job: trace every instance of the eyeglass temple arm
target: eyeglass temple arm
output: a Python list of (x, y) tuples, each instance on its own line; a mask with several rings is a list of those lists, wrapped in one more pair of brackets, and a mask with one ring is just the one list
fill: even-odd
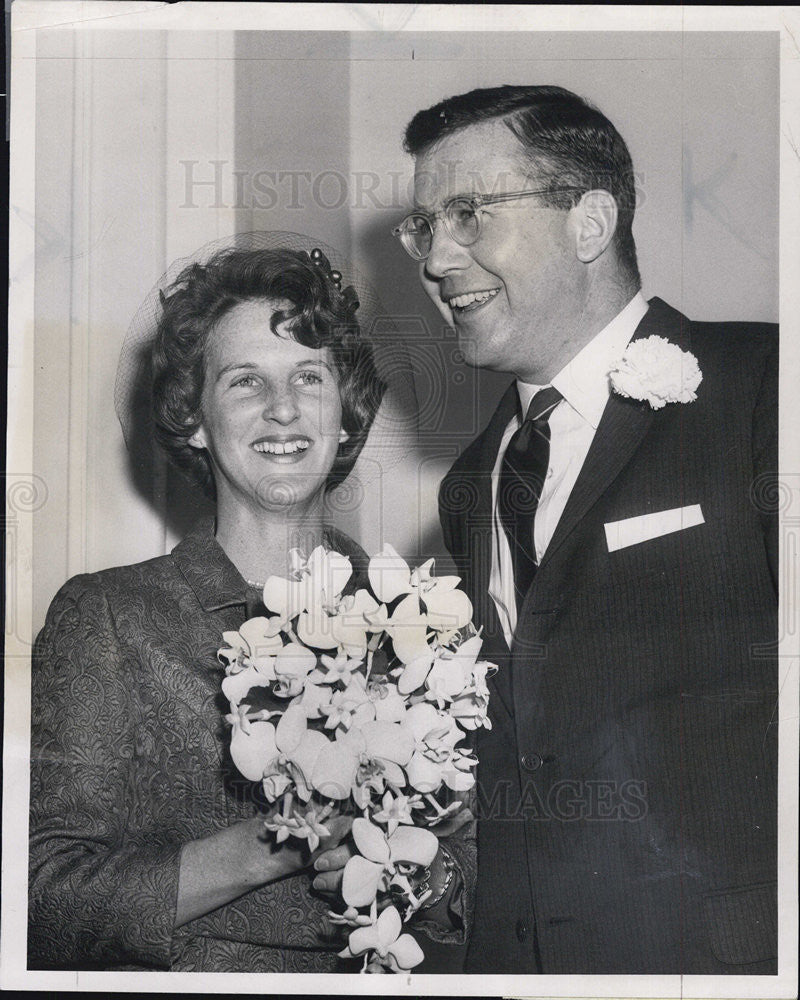
[(476, 207), (480, 207), (481, 205), (507, 201), (529, 196), (582, 190), (581, 188), (573, 187), (560, 187), (556, 188), (552, 188), (532, 190), (528, 189), (522, 191), (491, 195), (474, 194), (470, 199)]

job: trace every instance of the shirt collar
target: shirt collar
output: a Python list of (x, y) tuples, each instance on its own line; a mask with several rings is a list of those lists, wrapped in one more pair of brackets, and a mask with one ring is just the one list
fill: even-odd
[[(648, 304), (640, 290), (628, 303), (550, 382), (562, 395), (569, 405), (579, 413), (592, 427), (597, 428), (610, 392), (608, 373), (614, 363), (620, 359), (648, 308)], [(526, 413), (533, 396), (543, 387), (518, 381), (517, 385), (522, 412)]]

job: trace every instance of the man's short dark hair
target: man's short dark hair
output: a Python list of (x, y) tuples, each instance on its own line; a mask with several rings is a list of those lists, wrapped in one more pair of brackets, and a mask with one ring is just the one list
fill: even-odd
[(188, 443), (202, 422), (201, 398), (205, 379), (205, 352), (209, 334), (230, 309), (243, 302), (263, 300), (288, 300), (292, 308), (274, 313), (271, 323), (275, 336), (278, 325), (287, 321), (293, 340), (312, 349), (329, 348), (335, 364), (342, 407), (342, 427), (350, 437), (340, 445), (325, 489), (330, 489), (342, 482), (351, 470), (363, 446), (386, 387), (377, 373), (371, 348), (362, 338), (355, 314), (357, 302), (351, 288), (340, 291), (320, 265), (312, 263), (307, 252), (272, 248), (268, 249), (231, 249), (220, 251), (205, 264), (192, 264), (184, 270), (162, 297), (163, 311), (152, 352), (152, 403), (156, 437), (173, 463), (210, 497), (216, 495), (208, 454)]
[(639, 275), (632, 229), (636, 197), (632, 162), (626, 144), (611, 122), (597, 109), (580, 97), (563, 88), (555, 86), (505, 86), (474, 90), (465, 94), (451, 97), (415, 115), (405, 131), (404, 149), (414, 156), (421, 154), (443, 138), (467, 127), (496, 119), (502, 119), (525, 149), (536, 168), (536, 181), (544, 186), (578, 188), (575, 192), (548, 193), (542, 196), (543, 203), (554, 208), (568, 209), (577, 204), (583, 192), (594, 189), (604, 189), (614, 196), (618, 207), (618, 221), (614, 242), (620, 266), (639, 283)]

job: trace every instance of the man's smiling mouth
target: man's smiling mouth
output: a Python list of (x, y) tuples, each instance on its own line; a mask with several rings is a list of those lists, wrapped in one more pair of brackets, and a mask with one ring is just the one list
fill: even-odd
[(472, 292), (468, 292), (456, 295), (446, 300), (451, 309), (456, 310), (464, 310), (481, 305), (493, 298), (498, 294), (500, 288), (494, 288)]

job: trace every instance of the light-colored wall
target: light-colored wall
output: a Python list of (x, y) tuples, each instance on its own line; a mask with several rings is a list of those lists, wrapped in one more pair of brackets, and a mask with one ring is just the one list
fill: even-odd
[[(312, 234), (349, 256), (374, 285), (404, 334), (422, 413), (419, 444), (386, 475), (370, 481), (364, 503), (339, 519), (371, 551), (384, 537), (411, 555), (440, 552), (435, 510), (436, 486), (451, 459), (488, 417), (506, 378), (473, 373), (453, 362), (455, 345), (417, 285), (414, 266), (388, 233), (403, 212), (413, 165), (399, 147), (404, 126), (415, 111), (455, 92), (500, 83), (558, 83), (589, 97), (615, 122), (631, 147), (641, 196), (635, 231), (646, 294), (658, 294), (695, 318), (777, 320), (778, 68), (776, 35), (593, 34), (327, 33), (76, 32), (40, 31), (37, 51), (34, 473), (45, 480), (49, 496), (35, 516), (33, 622), (37, 628), (57, 587), (71, 574), (158, 555), (171, 547), (195, 511), (187, 492), (163, 471), (149, 487), (134, 476), (113, 409), (114, 374), (122, 339), (140, 302), (170, 262), (221, 236), (250, 229), (285, 229)], [(221, 198), (213, 186), (195, 187), (186, 203), (187, 160), (196, 180), (220, 178)], [(292, 193), (292, 178), (255, 177), (261, 171), (294, 171), (298, 190)]]

